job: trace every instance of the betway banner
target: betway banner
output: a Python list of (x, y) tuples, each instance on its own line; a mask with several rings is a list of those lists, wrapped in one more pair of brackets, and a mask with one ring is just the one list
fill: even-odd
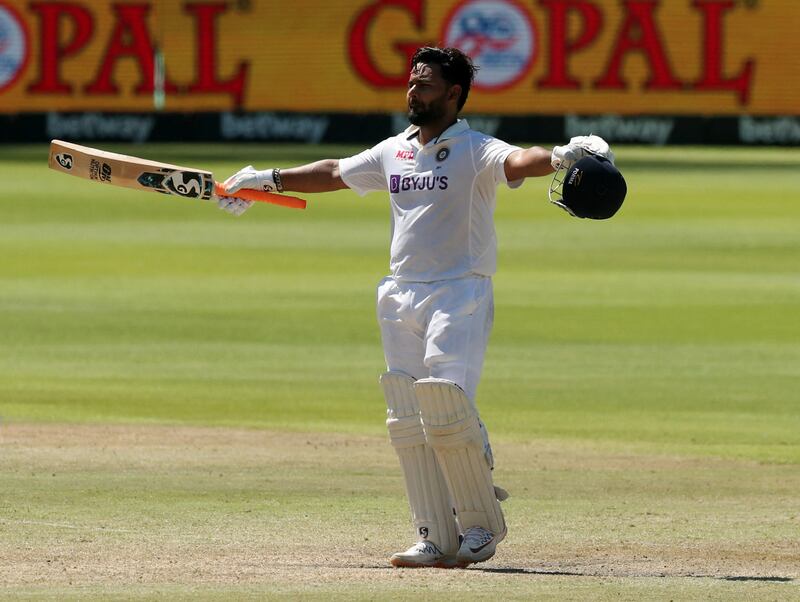
[[(139, 113), (130, 112), (32, 113), (0, 114), (0, 144), (10, 142), (46, 142), (54, 138), (97, 143), (108, 142), (262, 142), (349, 143), (368, 146), (405, 128), (408, 123), (404, 113), (384, 114), (379, 113), (217, 112), (149, 112)], [(800, 146), (800, 117), (784, 116), (665, 116), (629, 115), (567, 116), (533, 115), (518, 116), (478, 115), (471, 113), (468, 121), (474, 129), (514, 142), (554, 144), (587, 132), (594, 132), (612, 143), (663, 144), (769, 145)]]
[(402, 109), (410, 56), (419, 45), (440, 44), (461, 47), (480, 67), (467, 112), (512, 115), (639, 115), (799, 115), (800, 107), (800, 39), (795, 28), (800, 20), (800, 3), (793, 0), (296, 0), (171, 0), (107, 1), (97, 0), (0, 0), (0, 112), (92, 111), (145, 112), (157, 108), (175, 112), (241, 111), (354, 112), (390, 113)]

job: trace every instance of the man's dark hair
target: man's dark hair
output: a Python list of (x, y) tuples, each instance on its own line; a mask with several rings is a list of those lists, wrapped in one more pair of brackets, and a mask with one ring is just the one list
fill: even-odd
[(473, 79), (478, 68), (473, 63), (471, 58), (458, 49), (451, 47), (444, 48), (432, 47), (421, 47), (416, 51), (411, 60), (411, 69), (413, 70), (417, 64), (439, 64), (443, 79), (452, 85), (456, 84), (461, 86), (461, 93), (457, 105), (460, 112), (467, 99)]

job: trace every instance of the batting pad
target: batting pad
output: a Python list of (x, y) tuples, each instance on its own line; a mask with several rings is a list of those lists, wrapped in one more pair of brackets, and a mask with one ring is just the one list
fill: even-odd
[(427, 445), (419, 413), (419, 407), (413, 387), (414, 380), (406, 374), (395, 372), (386, 372), (380, 378), (388, 408), (387, 425), (391, 441), (398, 455), (405, 481), (416, 537), (435, 543), (444, 554), (453, 555), (459, 549), (458, 531), (446, 483), (433, 450)]
[(418, 380), (414, 387), (420, 406), (420, 412), (428, 445), (434, 449), (456, 509), (457, 519), (462, 531), (475, 526), (480, 526), (502, 537), (506, 530), (504, 518), (492, 480), (491, 469), (485, 450), (485, 442), (475, 405), (467, 397), (462, 389), (449, 380), (429, 378)]

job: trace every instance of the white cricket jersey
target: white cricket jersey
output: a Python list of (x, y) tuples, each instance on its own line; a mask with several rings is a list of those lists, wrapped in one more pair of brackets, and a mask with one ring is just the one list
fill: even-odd
[(362, 196), (368, 192), (386, 190), (390, 192), (392, 234), (390, 267), (392, 276), (397, 280), (413, 282), (430, 282), (474, 275), (492, 276), (496, 269), (497, 244), (493, 220), (497, 185), (503, 183), (515, 189), (522, 181), (507, 182), (503, 164), (509, 154), (520, 149), (493, 137), (470, 129), (467, 121), (462, 119), (424, 146), (418, 142), (418, 126), (411, 126), (399, 135), (387, 139), (357, 155), (339, 160), (340, 175), (345, 184)]

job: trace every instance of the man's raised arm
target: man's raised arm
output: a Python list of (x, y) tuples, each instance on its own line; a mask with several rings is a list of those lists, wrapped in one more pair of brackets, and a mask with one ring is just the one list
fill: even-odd
[(219, 207), (235, 215), (240, 215), (253, 203), (235, 196), (236, 192), (244, 188), (272, 192), (280, 192), (289, 191), (311, 193), (326, 192), (347, 188), (340, 175), (339, 168), (339, 161), (335, 159), (328, 159), (292, 168), (257, 170), (252, 166), (247, 166), (227, 179), (224, 183), (225, 193), (231, 196), (220, 197)]
[(536, 146), (529, 148), (512, 152), (505, 160), (504, 167), (506, 178), (510, 182), (529, 177), (536, 177), (548, 175), (553, 173), (554, 169), (551, 163), (551, 151), (541, 147)]
[(506, 159), (504, 166), (505, 174), (508, 181), (513, 181), (528, 177), (535, 177), (549, 175), (561, 166), (568, 167), (587, 154), (601, 155), (614, 163), (614, 156), (606, 141), (595, 135), (573, 137), (567, 145), (554, 147), (552, 151), (536, 146), (511, 153)]

